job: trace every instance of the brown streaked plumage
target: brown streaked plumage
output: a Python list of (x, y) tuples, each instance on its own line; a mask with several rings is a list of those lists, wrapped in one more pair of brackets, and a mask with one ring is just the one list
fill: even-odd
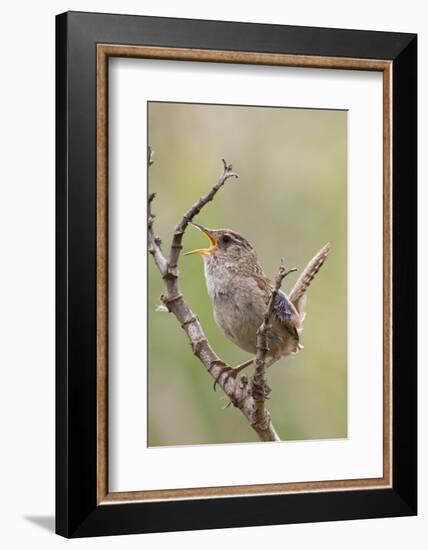
[[(205, 275), (208, 291), (212, 302), (215, 320), (226, 336), (243, 350), (255, 354), (256, 348), (257, 331), (261, 324), (273, 289), (273, 284), (265, 274), (258, 262), (255, 250), (245, 238), (233, 230), (225, 229), (208, 229), (198, 224), (193, 224), (206, 235), (210, 243), (209, 248), (194, 250), (186, 254), (199, 254), (203, 256), (205, 267)], [(275, 315), (272, 329), (268, 336), (268, 367), (279, 359), (298, 352), (301, 348), (299, 337), (305, 315), (305, 306), (306, 290), (324, 262), (331, 249), (330, 244), (326, 244), (314, 257), (305, 268), (288, 296), (280, 290), (275, 301), (274, 310)], [(234, 370), (236, 374), (244, 367), (252, 362), (247, 362)]]

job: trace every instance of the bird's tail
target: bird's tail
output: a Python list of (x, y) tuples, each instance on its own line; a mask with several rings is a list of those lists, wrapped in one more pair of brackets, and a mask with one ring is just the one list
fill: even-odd
[(327, 243), (310, 261), (305, 268), (298, 279), (289, 295), (290, 300), (296, 308), (300, 316), (300, 321), (302, 324), (305, 316), (306, 291), (317, 273), (325, 261), (331, 249), (330, 243)]

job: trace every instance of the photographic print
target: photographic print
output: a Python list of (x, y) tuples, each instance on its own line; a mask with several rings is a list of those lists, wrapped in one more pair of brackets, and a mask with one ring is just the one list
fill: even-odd
[(148, 101), (147, 121), (149, 201), (148, 314), (148, 442), (149, 447), (275, 441), (338, 439), (347, 437), (347, 110), (162, 102)]
[[(109, 485), (116, 493), (136, 489), (167, 491), (196, 488), (279, 484), (380, 477), (383, 469), (382, 256), (382, 79), (377, 73), (209, 63), (116, 58), (109, 60), (108, 148), (108, 289)], [(239, 468), (206, 471), (206, 461), (239, 463)], [(259, 459), (270, 466), (254, 473), (253, 464)], [(179, 470), (169, 468), (172, 461), (181, 464)], [(367, 362), (368, 349), (374, 364)]]

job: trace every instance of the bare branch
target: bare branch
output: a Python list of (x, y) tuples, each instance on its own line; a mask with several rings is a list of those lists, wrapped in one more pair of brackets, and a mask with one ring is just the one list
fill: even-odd
[(148, 166), (150, 167), (153, 163), (154, 162), (153, 159), (154, 153), (150, 146), (148, 146), (147, 151), (147, 158)]
[(148, 203), (148, 252), (152, 255), (157, 266), (163, 277), (167, 270), (167, 266), (168, 266), (166, 258), (163, 255), (161, 248), (161, 241), (159, 237), (155, 235), (153, 227), (155, 216), (151, 210), (151, 203), (155, 196), (154, 193), (149, 196)]
[[(174, 229), (168, 261), (163, 255), (160, 241), (153, 231), (154, 217), (150, 208), (156, 194), (151, 193), (148, 198), (148, 246), (164, 282), (164, 293), (161, 298), (168, 311), (174, 314), (188, 338), (194, 355), (198, 358), (229, 399), (231, 403), (241, 411), (255, 431), (261, 441), (280, 441), (279, 437), (272, 424), (269, 412), (265, 410), (263, 423), (255, 421), (254, 412), (257, 408), (252, 388), (245, 376), (238, 380), (230, 375), (230, 369), (226, 364), (212, 349), (197, 317), (184, 301), (179, 285), (178, 279), (179, 275), (177, 264), (182, 247), (182, 239), (187, 226), (208, 202), (212, 201), (216, 194), (229, 178), (238, 176), (232, 170), (232, 166), (227, 164), (223, 158), (223, 171), (217, 182), (206, 195), (202, 196), (186, 213)], [(153, 165), (153, 154), (149, 148), (148, 157), (149, 166)]]
[(193, 219), (202, 209), (208, 202), (212, 201), (216, 194), (229, 178), (238, 178), (238, 176), (232, 169), (232, 164), (228, 165), (224, 159), (222, 159), (223, 165), (223, 171), (216, 183), (207, 194), (199, 198), (184, 215), (175, 228), (171, 246), (168, 264), (172, 271), (176, 269), (182, 246), (182, 239), (185, 231), (188, 225)]

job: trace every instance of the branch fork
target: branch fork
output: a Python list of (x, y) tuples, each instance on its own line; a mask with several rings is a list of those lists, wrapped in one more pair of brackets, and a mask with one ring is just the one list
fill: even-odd
[[(293, 270), (286, 271), (282, 261), (265, 317), (257, 335), (257, 348), (255, 372), (250, 381), (244, 376), (239, 380), (230, 375), (230, 368), (212, 349), (197, 317), (185, 302), (179, 286), (179, 277), (178, 262), (182, 248), (182, 239), (188, 225), (207, 203), (213, 200), (217, 193), (230, 178), (238, 178), (231, 165), (222, 158), (223, 170), (215, 185), (192, 205), (175, 227), (167, 259), (162, 251), (161, 241), (154, 231), (155, 216), (152, 211), (152, 204), (156, 195), (151, 192), (148, 197), (148, 248), (164, 282), (164, 291), (160, 301), (177, 319), (188, 338), (194, 355), (198, 358), (235, 407), (239, 409), (262, 441), (281, 441), (272, 423), (270, 414), (265, 405), (265, 401), (270, 391), (266, 383), (265, 376), (267, 352), (267, 337), (270, 329), (275, 297), (285, 276)], [(147, 159), (149, 167), (153, 165), (153, 152), (149, 146)]]

